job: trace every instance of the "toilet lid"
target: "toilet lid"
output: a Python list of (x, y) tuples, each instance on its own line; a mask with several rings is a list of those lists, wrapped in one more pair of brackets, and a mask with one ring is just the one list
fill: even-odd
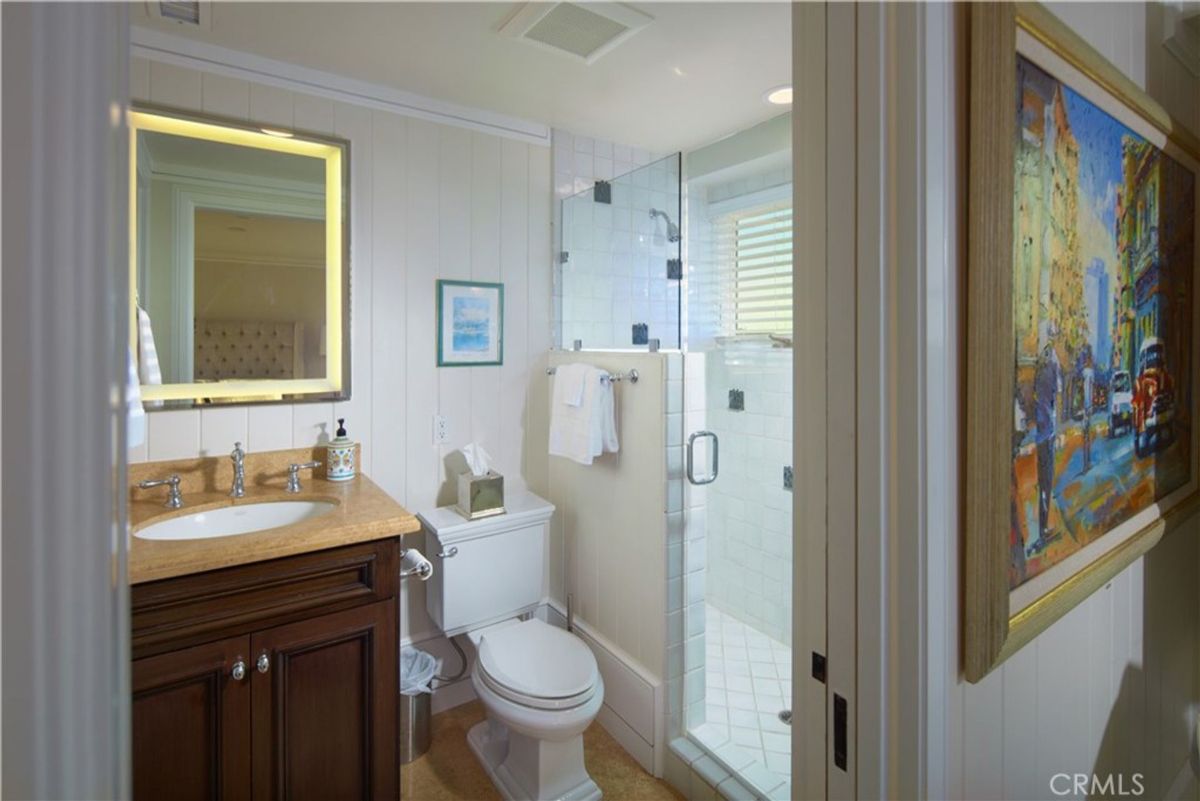
[(479, 664), (493, 684), (529, 699), (572, 699), (590, 692), (597, 683), (598, 671), (594, 655), (583, 641), (566, 631), (535, 619), (484, 634), (479, 646)]

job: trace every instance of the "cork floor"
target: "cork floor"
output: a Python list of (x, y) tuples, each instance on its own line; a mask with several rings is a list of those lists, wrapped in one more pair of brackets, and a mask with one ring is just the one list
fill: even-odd
[[(433, 746), (425, 755), (400, 769), (400, 798), (404, 801), (501, 801), (501, 797), (467, 744), (466, 735), (470, 727), (487, 716), (478, 700), (438, 714), (433, 717)], [(605, 801), (681, 801), (682, 797), (666, 784), (650, 775), (596, 722), (585, 733), (585, 761), (588, 772), (601, 789)]]

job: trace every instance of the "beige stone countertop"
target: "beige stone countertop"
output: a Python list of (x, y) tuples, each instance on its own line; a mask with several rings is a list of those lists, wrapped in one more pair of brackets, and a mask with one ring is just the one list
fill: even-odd
[[(363, 542), (400, 536), (421, 530), (419, 520), (362, 473), (351, 481), (333, 482), (305, 474), (300, 494), (285, 493), (286, 471), (277, 469), (281, 463), (300, 460), (293, 452), (281, 451), (246, 457), (246, 495), (240, 499), (229, 498), (226, 482), (215, 483), (226, 474), (222, 458), (131, 465), (129, 575), (131, 585)], [(290, 525), (244, 534), (188, 540), (146, 540), (135, 536), (139, 528), (171, 518), (230, 506), (277, 501), (328, 501), (337, 507), (321, 515)], [(166, 486), (143, 491), (135, 486), (140, 479), (162, 477), (173, 472), (181, 475), (185, 506), (180, 509), (165, 508)]]

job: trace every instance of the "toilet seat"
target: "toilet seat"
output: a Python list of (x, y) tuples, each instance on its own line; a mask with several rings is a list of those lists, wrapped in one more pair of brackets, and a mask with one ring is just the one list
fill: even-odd
[(529, 708), (551, 710), (572, 708), (587, 703), (593, 696), (599, 683), (599, 674), (594, 655), (584, 642), (570, 633), (534, 618), (521, 623), (486, 631), (479, 641), (477, 666), (480, 680), (493, 692), (511, 702)]

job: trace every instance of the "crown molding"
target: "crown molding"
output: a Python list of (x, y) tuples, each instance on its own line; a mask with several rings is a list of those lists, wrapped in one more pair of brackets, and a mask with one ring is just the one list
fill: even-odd
[(236, 78), (397, 114), (470, 129), (545, 147), (550, 147), (550, 126), (481, 109), (451, 103), (377, 84), (276, 60), (135, 25), (131, 27), (131, 52), (133, 56)]

